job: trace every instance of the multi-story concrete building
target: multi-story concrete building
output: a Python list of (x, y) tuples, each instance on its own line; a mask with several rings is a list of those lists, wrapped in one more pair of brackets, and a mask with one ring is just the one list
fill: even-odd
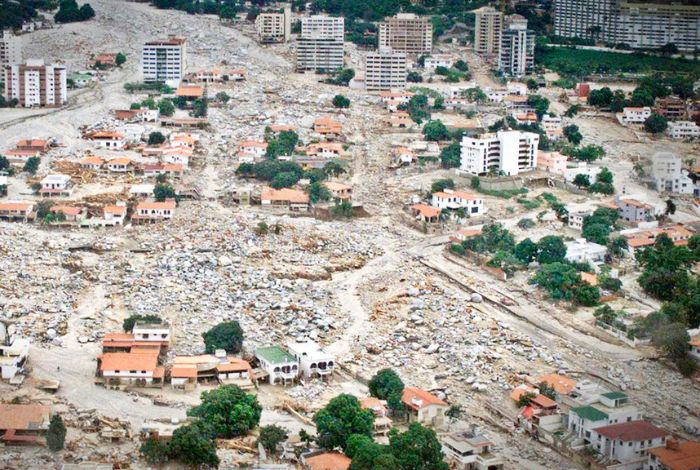
[(387, 17), (379, 26), (379, 47), (389, 47), (396, 51), (404, 52), (410, 54), (417, 54), (430, 53), (432, 49), (432, 23), (428, 17), (420, 17), (410, 13), (399, 13), (393, 17)]
[(501, 37), (504, 24), (504, 20), (503, 13), (492, 7), (485, 6), (474, 11), (475, 17), (475, 26), (474, 49), (477, 54), (481, 54), (487, 56), (498, 56), (500, 51)]
[(664, 192), (669, 192), (681, 194), (693, 194), (695, 186), (689, 174), (688, 170), (684, 169), (681, 157), (669, 152), (659, 152), (652, 157), (652, 176), (654, 179), (657, 191)]
[(169, 36), (166, 40), (160, 40), (150, 41), (144, 44), (142, 51), (142, 69), (144, 82), (163, 82), (177, 86), (183, 77), (187, 64), (187, 54), (186, 39), (174, 36)]
[(474, 175), (485, 175), (491, 172), (501, 172), (506, 175), (516, 175), (521, 172), (533, 170), (537, 164), (537, 155), (539, 140), (539, 135), (535, 133), (516, 131), (501, 130), (494, 134), (485, 134), (477, 138), (464, 136), (461, 145), (461, 170)]
[(499, 69), (506, 75), (517, 77), (521, 77), (528, 74), (532, 71), (534, 64), (535, 33), (527, 28), (527, 19), (519, 15), (512, 15), (507, 19), (508, 26), (502, 33), (499, 55)]
[(700, 138), (700, 127), (695, 123), (691, 121), (676, 121), (668, 123), (667, 133), (671, 139), (678, 140), (685, 140)]
[(6, 66), (4, 75), (5, 91), (5, 96), (8, 100), (17, 99), (21, 107), (59, 107), (67, 102), (67, 75), (65, 66), (56, 64), (45, 65), (43, 60), (28, 60), (23, 64), (15, 64)]
[(406, 54), (402, 52), (397, 52), (387, 48), (381, 48), (377, 51), (367, 53), (365, 78), (366, 89), (369, 91), (374, 91), (397, 90), (405, 88), (407, 76), (407, 61)]
[(21, 45), (19, 37), (15, 36), (12, 31), (6, 30), (0, 30), (0, 67), (21, 63)]
[(557, 0), (554, 4), (554, 33), (559, 36), (584, 38), (618, 44), (623, 43), (633, 48), (657, 48), (669, 43), (675, 44), (682, 51), (693, 51), (700, 46), (700, 6), (695, 2), (673, 2), (657, 0)]
[(256, 17), (255, 24), (258, 38), (261, 43), (288, 42), (290, 38), (291, 30), (291, 11), (289, 7), (285, 7), (282, 11), (274, 12), (262, 12)]
[(324, 71), (332, 71), (343, 67), (344, 45), (344, 18), (339, 18), (320, 15), (315, 15), (302, 19), (302, 31), (297, 43), (297, 71), (311, 70)]

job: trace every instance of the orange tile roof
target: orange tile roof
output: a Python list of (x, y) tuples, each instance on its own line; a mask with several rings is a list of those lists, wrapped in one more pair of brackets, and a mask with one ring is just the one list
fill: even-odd
[(111, 139), (115, 140), (118, 139), (122, 139), (125, 137), (122, 133), (114, 131), (98, 131), (90, 134), (90, 139)]
[(96, 156), (87, 156), (83, 158), (82, 158), (79, 163), (85, 165), (89, 164), (92, 165), (101, 165), (104, 163), (104, 159), (100, 157)]
[(640, 208), (648, 209), (652, 209), (653, 208), (650, 204), (643, 203), (635, 199), (620, 199), (620, 202), (629, 205)]
[(590, 285), (591, 286), (597, 286), (598, 284), (598, 280), (596, 275), (590, 273), (584, 272), (580, 272), (579, 274), (582, 281)]
[(518, 386), (511, 392), (510, 397), (513, 401), (518, 401), (522, 395), (529, 393), (535, 393), (536, 389), (535, 388), (525, 384), (522, 384)]
[(335, 182), (327, 181), (323, 183), (324, 186), (331, 191), (344, 191), (351, 190), (352, 186), (346, 184)]
[(34, 404), (0, 404), (0, 429), (7, 430), (38, 430), (46, 427), (49, 421), (51, 410), (49, 406)]
[(352, 460), (340, 452), (328, 452), (305, 458), (306, 464), (311, 470), (345, 470), (349, 469)]
[(366, 409), (380, 408), (384, 408), (386, 403), (382, 403), (382, 401), (375, 397), (369, 397), (363, 398), (360, 402), (361, 408)]
[(51, 207), (51, 212), (54, 213), (62, 212), (65, 215), (75, 216), (79, 215), (82, 211), (82, 209), (78, 207), (69, 206), (65, 205), (56, 205)]
[(182, 365), (174, 366), (171, 371), (171, 377), (176, 378), (196, 378), (198, 374), (197, 373), (197, 369), (196, 365)]
[(642, 420), (637, 420), (600, 427), (595, 429), (597, 433), (611, 439), (625, 441), (637, 441), (648, 440), (663, 437), (669, 435), (666, 431), (653, 425), (652, 423)]
[(576, 381), (568, 377), (557, 374), (547, 374), (549, 375), (544, 375), (537, 378), (536, 381), (538, 384), (543, 382), (547, 384), (554, 389), (557, 394), (562, 395), (567, 395), (573, 391), (576, 385)]
[(137, 205), (136, 210), (174, 210), (176, 207), (176, 201), (151, 202), (145, 201), (147, 202), (142, 202)]
[(248, 141), (242, 141), (239, 145), (239, 147), (255, 147), (262, 148), (266, 149), (268, 147), (268, 143), (267, 142), (251, 140), (246, 140)]
[(270, 126), (270, 130), (273, 132), (296, 131), (296, 127), (291, 125), (281, 124), (274, 124)]
[(35, 205), (31, 202), (0, 202), (0, 210), (9, 211), (27, 211)]
[(232, 358), (228, 358), (229, 363), (221, 363), (216, 366), (217, 372), (228, 372), (251, 371), (252, 369), (250, 363), (242, 359)]
[(424, 217), (428, 217), (430, 218), (439, 216), (441, 210), (425, 204), (416, 204), (410, 207), (412, 209), (420, 214)]
[(535, 405), (540, 408), (552, 408), (557, 406), (557, 403), (553, 400), (546, 396), (541, 394), (539, 394), (531, 400), (531, 403)]
[(112, 159), (107, 162), (107, 165), (127, 165), (131, 163), (131, 159), (127, 157), (118, 157)]
[(181, 97), (192, 97), (201, 98), (204, 93), (204, 88), (199, 86), (179, 86), (176, 91), (176, 96)]
[(288, 201), (291, 203), (309, 203), (309, 198), (307, 194), (301, 191), (288, 188), (283, 188), (278, 190), (273, 188), (266, 187), (262, 189), (261, 200), (280, 201)]
[(134, 335), (130, 333), (110, 332), (111, 333), (106, 333), (104, 337), (103, 336), (103, 341), (123, 341), (132, 340), (134, 339)]
[(104, 213), (108, 213), (116, 215), (125, 215), (127, 210), (126, 206), (122, 206), (110, 205), (109, 206), (105, 206), (103, 209)]
[(116, 353), (105, 353), (98, 357), (101, 361), (100, 366), (100, 371), (124, 371), (135, 370), (140, 371), (144, 370), (149, 371), (154, 371), (157, 366), (157, 356), (152, 354), (138, 353), (126, 353), (118, 352)]
[(447, 406), (446, 403), (428, 392), (416, 387), (405, 387), (401, 399), (404, 404), (410, 408), (417, 410), (430, 405)]
[(42, 149), (48, 146), (48, 141), (39, 139), (24, 139), (17, 142), (16, 147), (42, 148)]
[[(689, 441), (678, 443), (676, 442), (667, 442), (666, 447), (662, 447), (650, 449), (649, 453), (655, 456), (658, 461), (670, 470), (695, 470), (700, 469), (700, 442)], [(677, 443), (677, 448), (672, 447)]]

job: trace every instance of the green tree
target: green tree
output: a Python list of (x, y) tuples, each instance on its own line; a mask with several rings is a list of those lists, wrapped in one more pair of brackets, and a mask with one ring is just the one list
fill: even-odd
[(202, 335), (205, 343), (205, 352), (209, 354), (213, 353), (218, 349), (222, 349), (230, 353), (238, 353), (241, 351), (244, 339), (244, 333), (238, 321), (229, 321), (220, 323), (213, 327)]
[(292, 155), (299, 140), (298, 134), (293, 131), (283, 131), (278, 133), (276, 137), (268, 139), (268, 146), (266, 152), (266, 158), (273, 159), (282, 156), (288, 156)]
[(269, 227), (267, 223), (263, 221), (259, 222), (255, 230), (256, 234), (263, 236), (268, 234), (269, 232)]
[(610, 226), (605, 224), (599, 223), (594, 223), (592, 224), (587, 224), (583, 227), (582, 232), (582, 236), (588, 241), (602, 245), (607, 245), (609, 235), (611, 231)]
[(584, 306), (594, 306), (598, 304), (600, 297), (600, 292), (597, 286), (592, 286), (585, 283), (581, 283), (575, 287), (573, 293), (573, 299), (576, 304)]
[(514, 255), (520, 262), (524, 264), (528, 264), (533, 261), (537, 258), (538, 250), (537, 244), (533, 242), (530, 238), (526, 238), (519, 242), (516, 246), (514, 250)]
[(652, 113), (652, 115), (647, 118), (644, 123), (644, 127), (647, 132), (654, 134), (659, 134), (665, 132), (668, 126), (668, 122), (665, 117), (656, 113)]
[(454, 189), (455, 185), (453, 180), (449, 178), (441, 179), (433, 181), (432, 183), (430, 192), (432, 193), (445, 191), (443, 190), (448, 189)]
[(148, 145), (159, 145), (165, 142), (166, 138), (165, 137), (162, 133), (158, 131), (154, 131), (149, 134), (148, 141)]
[(389, 446), (393, 455), (399, 463), (399, 468), (403, 470), (448, 470), (449, 466), (444, 460), (444, 456), (442, 452), (440, 443), (435, 433), (432, 429), (427, 428), (416, 422), (412, 422), (409, 426), (407, 431), (403, 433), (399, 433), (396, 429), (392, 429), (389, 436), (390, 442)]
[(547, 113), (550, 103), (548, 99), (540, 96), (541, 95), (530, 95), (527, 101), (528, 105), (534, 108), (537, 115), (540, 120), (543, 115)]
[(214, 439), (213, 431), (210, 426), (199, 421), (195, 423), (181, 427), (175, 430), (168, 447), (170, 457), (186, 465), (195, 466), (206, 465), (218, 467), (219, 459), (216, 453), (216, 443)]
[(446, 126), (439, 120), (430, 120), (423, 128), (423, 134), (428, 141), (441, 141), (449, 139), (449, 132)]
[(308, 192), (310, 202), (315, 204), (319, 201), (329, 201), (332, 195), (330, 191), (323, 184), (319, 182), (314, 182), (309, 185), (307, 189), (307, 194)]
[(488, 99), (487, 95), (483, 92), (481, 88), (477, 87), (473, 87), (462, 91), (462, 96), (466, 98), (471, 102), (482, 103), (487, 101)]
[(624, 236), (618, 236), (608, 241), (608, 252), (613, 256), (622, 256), (627, 249), (628, 249), (628, 245), (627, 240)]
[(161, 317), (157, 315), (151, 314), (142, 315), (138, 314), (133, 314), (125, 319), (122, 324), (123, 330), (127, 333), (132, 332), (134, 327), (137, 322), (142, 323), (155, 324), (159, 324), (164, 322)]
[(192, 113), (191, 113), (193, 117), (206, 117), (208, 112), (208, 103), (206, 97), (205, 97), (194, 100), (192, 106)]
[(428, 97), (423, 94), (417, 94), (412, 96), (406, 106), (406, 110), (409, 114), (412, 120), (418, 124), (430, 119), (430, 108), (428, 104)]
[(613, 97), (613, 93), (611, 89), (607, 87), (605, 87), (598, 90), (590, 90), (588, 98), (588, 103), (592, 106), (603, 108), (608, 107), (612, 101)]
[(40, 163), (40, 157), (30, 157), (25, 163), (24, 168), (23, 166), (23, 171), (29, 173), (33, 175), (37, 173)]
[(349, 99), (346, 97), (342, 95), (338, 94), (333, 98), (332, 103), (336, 108), (349, 108), (351, 103)]
[(164, 116), (172, 116), (175, 112), (175, 106), (172, 100), (166, 98), (166, 99), (161, 100), (158, 104), (159, 113)]
[(198, 417), (206, 423), (211, 426), (213, 435), (220, 438), (230, 438), (244, 436), (259, 424), (262, 408), (255, 395), (247, 394), (236, 385), (224, 385), (218, 388), (201, 393), (201, 404), (188, 410), (188, 416)]
[(316, 425), (318, 434), (317, 441), (322, 448), (331, 449), (338, 447), (346, 448), (348, 438), (355, 433), (371, 437), (374, 416), (371, 411), (362, 409), (357, 398), (351, 395), (341, 394), (332, 399), (329, 403), (314, 416), (313, 420)]
[(521, 408), (529, 405), (533, 399), (537, 396), (535, 393), (531, 392), (525, 392), (527, 393), (522, 393), (519, 397), (517, 403), (518, 408)]
[(395, 411), (400, 411), (404, 409), (401, 400), (404, 388), (404, 384), (396, 372), (388, 368), (380, 370), (373, 376), (368, 385), (370, 394), (375, 397), (386, 401), (390, 408)]
[[(363, 434), (353, 434), (347, 440), (347, 447), (344, 453), (352, 459), (350, 470), (375, 470), (378, 464), (378, 459), (389, 452), (388, 448), (373, 441), (371, 437)], [(394, 468), (398, 470), (398, 467), (392, 467)]]
[(167, 184), (157, 184), (154, 188), (153, 194), (156, 201), (162, 202), (171, 199), (176, 199), (176, 194), (175, 190), (171, 185)]
[(537, 259), (540, 264), (557, 263), (562, 262), (566, 255), (567, 250), (562, 238), (558, 236), (549, 235), (551, 236), (546, 236), (539, 240), (538, 245), (538, 252)]
[(228, 103), (229, 99), (230, 101), (230, 96), (225, 92), (223, 91), (219, 91), (215, 96), (217, 100), (218, 101), (222, 103)]
[(423, 81), (423, 77), (422, 76), (419, 72), (415, 71), (411, 71), (407, 73), (407, 78), (406, 78), (408, 82), (419, 83)]
[(119, 66), (123, 65), (126, 61), (126, 59), (127, 59), (125, 54), (121, 52), (120, 52), (116, 54), (115, 58), (115, 62), (117, 66)]
[(563, 128), (563, 132), (568, 141), (574, 145), (578, 145), (582, 140), (582, 136), (579, 129), (574, 123)]
[(276, 189), (287, 188), (294, 186), (299, 180), (298, 175), (292, 172), (280, 172), (274, 176), (271, 182), (271, 186)]
[(62, 450), (65, 444), (66, 428), (60, 415), (54, 414), (50, 420), (49, 426), (46, 437), (47, 444), (50, 450), (54, 452)]
[(532, 78), (530, 78), (526, 81), (526, 85), (529, 91), (536, 91), (539, 87), (537, 81)]
[(686, 326), (680, 323), (671, 323), (662, 326), (653, 333), (652, 338), (652, 342), (654, 346), (663, 350), (669, 357), (676, 359), (686, 357), (689, 347), (690, 336), (687, 331)]
[(459, 142), (454, 142), (449, 145), (445, 147), (441, 150), (441, 163), (443, 168), (459, 168), (461, 164), (461, 146)]
[(268, 425), (260, 428), (257, 444), (260, 445), (269, 453), (275, 454), (278, 445), (286, 440), (288, 436), (288, 432), (286, 429), (276, 425)]
[(540, 394), (545, 396), (553, 400), (556, 400), (556, 392), (553, 386), (551, 386), (546, 382), (540, 382), (537, 387), (539, 391)]
[(167, 445), (163, 443), (159, 440), (154, 438), (150, 438), (143, 442), (139, 449), (140, 452), (143, 456), (145, 461), (150, 465), (159, 466), (166, 462), (167, 463), (169, 450)]
[(450, 423), (454, 423), (463, 417), (464, 412), (463, 408), (459, 405), (454, 404), (450, 406), (446, 412), (445, 415), (449, 420)]
[(456, 69), (462, 72), (465, 72), (469, 70), (469, 66), (468, 65), (465, 61), (460, 59), (455, 62), (453, 66)]
[(698, 367), (697, 362), (693, 359), (689, 357), (683, 357), (677, 359), (674, 361), (680, 372), (684, 377), (691, 377), (697, 371)]
[(576, 286), (580, 284), (580, 278), (574, 267), (567, 263), (555, 262), (556, 263), (545, 264), (540, 267), (530, 282), (538, 285), (549, 292), (552, 298), (558, 300), (570, 300), (573, 296), (573, 291)]
[(573, 184), (580, 188), (583, 187), (588, 188), (591, 184), (589, 175), (585, 174), (577, 174), (573, 180)]

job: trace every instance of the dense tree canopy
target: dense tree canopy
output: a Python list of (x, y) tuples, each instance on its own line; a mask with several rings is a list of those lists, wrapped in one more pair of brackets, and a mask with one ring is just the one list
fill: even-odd
[(210, 391), (201, 392), (201, 404), (188, 410), (188, 415), (199, 418), (211, 427), (215, 437), (224, 438), (229, 438), (243, 436), (257, 426), (260, 420), (262, 409), (255, 395), (247, 394), (236, 385), (224, 385)]
[(354, 434), (364, 435), (368, 437), (372, 437), (372, 426), (374, 417), (371, 411), (362, 409), (357, 398), (351, 395), (341, 394), (333, 399), (314, 416), (313, 420), (317, 428), (317, 441), (319, 445), (327, 449), (332, 449), (337, 447), (346, 448), (350, 436)]

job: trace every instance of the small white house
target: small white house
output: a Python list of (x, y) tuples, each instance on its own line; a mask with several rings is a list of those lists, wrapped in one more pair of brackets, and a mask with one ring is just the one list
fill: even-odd
[(305, 378), (311, 378), (318, 377), (325, 378), (331, 378), (335, 364), (335, 357), (323, 351), (317, 343), (310, 341), (307, 342), (298, 342), (289, 344), (289, 352), (300, 362), (301, 372)]
[(627, 464), (629, 466), (619, 466), (614, 467), (628, 469), (645, 468), (648, 461), (648, 451), (654, 448), (663, 447), (668, 433), (664, 430), (655, 426), (650, 422), (642, 420), (637, 420), (600, 427), (593, 429), (591, 433), (590, 447), (611, 463)]
[(41, 184), (40, 195), (44, 197), (59, 196), (70, 196), (72, 191), (71, 184), (71, 177), (67, 175), (57, 174), (51, 174), (42, 179)]
[(253, 154), (260, 158), (264, 157), (268, 146), (268, 142), (258, 141), (244, 141), (239, 144), (239, 150), (240, 152)]
[(270, 384), (280, 383), (285, 384), (295, 381), (299, 375), (299, 361), (295, 357), (285, 350), (278, 346), (269, 346), (269, 347), (256, 348), (255, 355), (259, 362), (262, 370), (267, 373)]
[(132, 185), (129, 191), (130, 195), (139, 198), (147, 198), (152, 197), (155, 186), (154, 184), (145, 183), (141, 184)]
[(434, 395), (426, 391), (416, 387), (405, 387), (403, 392), (401, 401), (407, 409), (410, 422), (418, 422), (425, 425), (439, 427), (444, 423), (445, 415), (449, 405)]
[(451, 68), (455, 62), (453, 57), (448, 55), (440, 54), (436, 54), (429, 57), (425, 58), (424, 64), (424, 68), (428, 70), (434, 70), (439, 67)]
[(99, 131), (92, 134), (90, 138), (98, 147), (113, 150), (122, 150), (126, 144), (126, 138), (123, 133), (115, 131)]
[(29, 355), (29, 341), (24, 338), (17, 338), (14, 332), (14, 325), (6, 325), (0, 321), (0, 375), (3, 380), (11, 380), (15, 375), (21, 371)]
[(165, 323), (153, 323), (137, 322), (134, 326), (132, 333), (136, 341), (165, 343), (169, 343), (171, 338), (171, 329), (169, 324)]
[(444, 191), (433, 193), (431, 203), (432, 206), (440, 209), (449, 209), (451, 210), (464, 209), (469, 216), (478, 216), (484, 214), (484, 206), (482, 197), (460, 191), (456, 191), (449, 189), (445, 189)]
[(153, 223), (165, 220), (170, 220), (174, 215), (176, 204), (175, 200), (168, 200), (161, 202), (156, 201), (152, 202), (148, 201), (140, 202), (136, 207), (132, 219), (132, 223)]
[(105, 165), (109, 171), (119, 173), (127, 173), (133, 169), (133, 164), (131, 160), (127, 157), (118, 157), (110, 160)]
[(115, 205), (105, 206), (103, 209), (103, 224), (106, 226), (123, 226), (126, 217), (127, 211), (126, 203), (122, 201), (117, 201)]
[(105, 353), (98, 357), (99, 366), (98, 369), (98, 376), (102, 377), (106, 385), (120, 385), (124, 384), (146, 386), (162, 386), (164, 375), (164, 368), (158, 365), (158, 356), (154, 354), (146, 354), (117, 352), (115, 353)]
[(643, 124), (651, 116), (652, 112), (651, 107), (624, 107), (622, 115), (622, 122), (625, 124)]
[(565, 258), (568, 262), (577, 263), (588, 262), (594, 265), (604, 262), (605, 256), (607, 249), (605, 246), (590, 242), (582, 238), (580, 238), (573, 241), (565, 242), (567, 250)]

